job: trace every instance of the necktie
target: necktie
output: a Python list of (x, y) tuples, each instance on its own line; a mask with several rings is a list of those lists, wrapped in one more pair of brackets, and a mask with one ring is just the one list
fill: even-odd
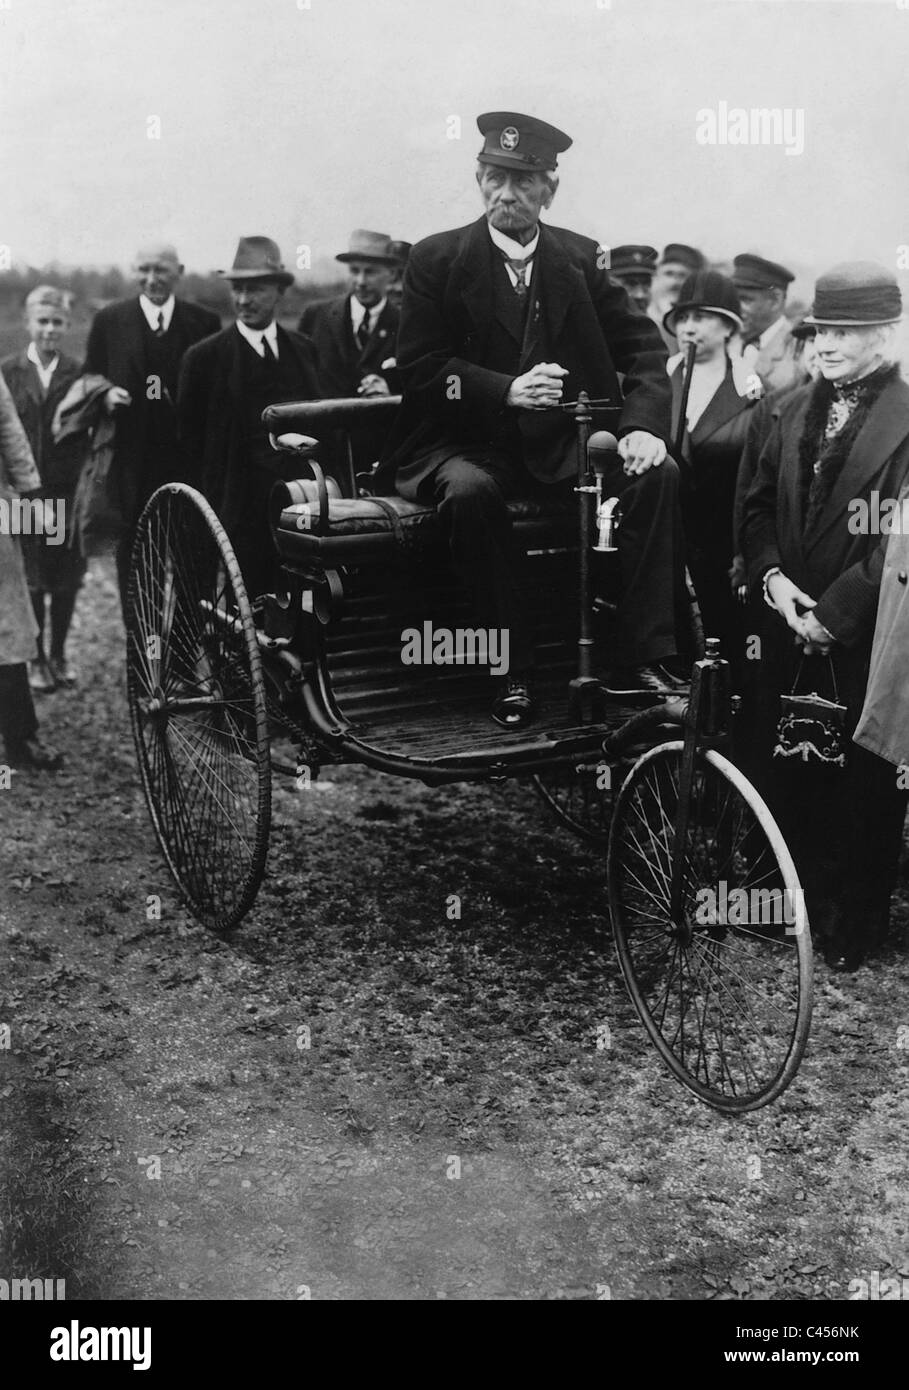
[(370, 337), (370, 311), (367, 309), (364, 314), (357, 332), (357, 341), (360, 351), (364, 349)]
[(159, 311), (157, 328), (154, 330), (156, 338), (164, 336), (165, 332), (164, 316), (163, 311)]
[(272, 363), (276, 361), (276, 355), (270, 345), (269, 340), (263, 335), (261, 340), (263, 352), (263, 360)]
[(527, 270), (533, 259), (532, 255), (524, 259), (503, 257), (507, 265), (517, 278), (513, 287), (516, 294), (521, 301), (526, 299), (529, 287), (526, 278)]

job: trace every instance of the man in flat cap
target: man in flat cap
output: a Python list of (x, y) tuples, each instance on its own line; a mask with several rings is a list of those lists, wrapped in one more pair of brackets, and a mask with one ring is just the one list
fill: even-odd
[(521, 726), (534, 714), (529, 675), (534, 660), (530, 618), (518, 585), (506, 500), (518, 497), (571, 495), (576, 468), (575, 435), (571, 416), (546, 409), (587, 390), (592, 397), (622, 401), (617, 372), (625, 376), (618, 465), (607, 477), (607, 488), (622, 494), (623, 518), (619, 543), (624, 594), (619, 609), (617, 656), (622, 665), (609, 684), (618, 693), (666, 694), (677, 686), (661, 664), (676, 652), (675, 624), (681, 567), (676, 465), (667, 456), (671, 406), (664, 351), (657, 329), (632, 307), (624, 290), (610, 278), (601, 249), (593, 240), (539, 221), (557, 191), (556, 157), (572, 143), (562, 132), (530, 116), (501, 111), (478, 118), (484, 140), (476, 174), (485, 212), (475, 223), (426, 238), (413, 248), (406, 273), (397, 358), (406, 393), (377, 476), (408, 499), (435, 503), (449, 528), (453, 558), (472, 583), (478, 616), (489, 628), (509, 631), (510, 671), (507, 690), (494, 702), (493, 715), (502, 725)]
[(125, 604), (127, 576), (136, 522), (149, 497), (161, 484), (181, 477), (177, 443), (176, 402), (178, 375), (183, 356), (190, 346), (221, 329), (220, 318), (209, 309), (176, 296), (184, 268), (173, 244), (154, 240), (143, 245), (136, 255), (134, 267), (139, 296), (109, 304), (97, 312), (91, 327), (86, 348), (85, 373), (106, 376), (113, 384), (105, 399), (105, 408), (115, 419), (114, 453), (111, 476), (116, 487), (125, 530), (117, 546), (116, 558), (121, 600)]
[[(305, 305), (298, 330), (312, 340), (318, 357), (320, 381), (326, 397), (391, 395), (400, 310), (393, 304), (389, 293), (401, 270), (391, 239), (386, 234), (357, 228), (352, 234), (348, 249), (335, 257), (348, 268), (350, 287), (346, 295)], [(374, 426), (357, 426), (350, 434), (354, 470), (371, 468), (381, 450), (385, 433)]]
[(647, 313), (651, 301), (652, 285), (658, 258), (658, 251), (651, 246), (627, 244), (611, 248), (609, 272), (625, 289), (632, 301), (642, 313)]
[(218, 273), (229, 281), (236, 317), (235, 323), (186, 352), (179, 380), (178, 411), (181, 443), (195, 483), (212, 504), (233, 545), (250, 598), (274, 590), (279, 571), (268, 522), (268, 498), (275, 480), (295, 477), (298, 467), (291, 457), (273, 450), (261, 416), (268, 404), (320, 398), (314, 347), (303, 335), (283, 328), (275, 321), (281, 299), (294, 277), (283, 266), (278, 245), (268, 237), (241, 237), (232, 269)]
[(739, 294), (744, 326), (742, 355), (748, 369), (759, 376), (768, 392), (788, 390), (807, 382), (807, 374), (799, 359), (798, 345), (784, 311), (788, 286), (795, 276), (783, 266), (747, 252), (734, 258), (733, 281)]

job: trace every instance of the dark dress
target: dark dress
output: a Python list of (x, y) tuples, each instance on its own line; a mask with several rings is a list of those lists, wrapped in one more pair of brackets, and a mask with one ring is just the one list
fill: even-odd
[[(830, 654), (839, 699), (847, 708), (846, 768), (772, 757), (782, 694), (791, 692), (802, 657), (793, 635), (778, 614), (764, 603), (760, 669), (755, 698), (748, 711), (750, 773), (763, 791), (787, 839), (803, 884), (812, 931), (834, 951), (866, 952), (880, 942), (886, 931), (906, 806), (906, 793), (899, 788), (895, 767), (850, 741), (865, 697), (886, 537), (859, 533), (851, 523), (850, 503), (873, 494), (896, 498), (909, 476), (909, 388), (893, 369), (868, 378), (868, 392), (848, 436), (834, 449), (824, 445), (823, 427), (832, 390), (823, 380), (789, 394), (781, 403), (744, 506), (743, 543), (750, 584), (759, 593), (765, 572), (775, 566), (816, 601), (815, 617), (837, 640)], [(829, 664), (818, 656), (805, 659), (799, 689), (832, 695)], [(813, 466), (823, 452), (826, 458), (826, 477), (813, 483)]]
[[(729, 363), (724, 378), (697, 421), (693, 430), (684, 434), (679, 462), (680, 478), (680, 502), (685, 535), (687, 563), (698, 600), (705, 636), (721, 638), (723, 655), (738, 669), (741, 665), (742, 628), (741, 615), (732, 595), (729, 573), (735, 551), (734, 516), (736, 485), (740, 461), (756, 402), (738, 394)], [(681, 402), (683, 370), (681, 364), (672, 373), (673, 411), (673, 434), (675, 438)]]

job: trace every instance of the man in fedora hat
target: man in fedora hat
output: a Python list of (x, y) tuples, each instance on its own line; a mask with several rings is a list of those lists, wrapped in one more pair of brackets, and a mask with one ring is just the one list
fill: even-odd
[(650, 305), (653, 279), (656, 269), (658, 253), (655, 248), (645, 245), (626, 244), (611, 248), (609, 263), (609, 274), (625, 288), (632, 301), (642, 313), (646, 313)]
[(741, 303), (744, 328), (742, 357), (747, 369), (760, 377), (767, 391), (783, 391), (805, 384), (808, 376), (799, 359), (799, 347), (784, 311), (788, 286), (795, 277), (786, 267), (751, 253), (745, 253), (734, 257), (733, 280)]
[[(873, 262), (840, 264), (818, 279), (812, 309), (803, 322), (814, 329), (819, 379), (783, 396), (744, 505), (742, 538), (750, 585), (766, 602), (755, 712), (756, 745), (762, 755), (754, 772), (790, 845), (804, 889), (812, 929), (836, 969), (853, 970), (885, 936), (907, 801), (891, 765), (870, 748), (851, 742), (865, 697), (887, 536), (871, 505), (877, 499), (897, 499), (909, 479), (909, 390), (894, 362), (893, 331), (901, 316), (901, 294), (894, 274)], [(845, 706), (843, 765), (829, 766), (813, 756), (772, 757), (783, 695), (815, 693)], [(894, 645), (893, 682), (904, 681), (905, 652)]]
[(115, 553), (121, 598), (125, 604), (127, 577), (136, 521), (152, 493), (162, 484), (182, 476), (177, 443), (176, 400), (180, 366), (187, 348), (221, 329), (219, 317), (210, 310), (176, 295), (184, 268), (173, 244), (152, 240), (140, 247), (133, 266), (140, 294), (104, 307), (96, 314), (89, 333), (84, 371), (108, 378), (112, 384), (103, 403), (116, 422), (111, 477), (116, 490), (124, 529)]
[(284, 267), (276, 242), (263, 236), (241, 237), (232, 268), (218, 273), (229, 282), (237, 321), (187, 352), (180, 375), (178, 406), (180, 435), (184, 453), (194, 470), (194, 480), (214, 507), (234, 547), (250, 598), (273, 589), (278, 575), (267, 515), (268, 498), (274, 481), (295, 476), (295, 464), (272, 448), (261, 416), (268, 404), (321, 397), (313, 346), (306, 337), (278, 325), (276, 318), (282, 296), (294, 278)]
[[(389, 293), (401, 270), (391, 239), (386, 234), (357, 228), (351, 235), (348, 249), (335, 257), (348, 268), (350, 290), (344, 295), (306, 305), (298, 329), (312, 339), (318, 356), (320, 380), (326, 397), (376, 396), (392, 394), (399, 312)], [(362, 425), (351, 432), (354, 468), (368, 468), (376, 461), (386, 431)]]
[(476, 174), (485, 213), (471, 225), (430, 237), (414, 246), (406, 272), (398, 355), (406, 393), (376, 480), (393, 484), (406, 499), (435, 502), (448, 525), (453, 558), (472, 586), (478, 616), (489, 628), (509, 631), (511, 669), (506, 688), (494, 703), (493, 718), (517, 728), (534, 714), (530, 676), (534, 652), (529, 613), (519, 587), (506, 501), (518, 497), (570, 498), (576, 474), (575, 435), (570, 415), (545, 410), (586, 390), (591, 397), (622, 401), (617, 372), (625, 374), (618, 463), (606, 483), (623, 496), (619, 549), (624, 591), (618, 617), (616, 689), (664, 694), (673, 686), (659, 664), (676, 652), (675, 620), (681, 565), (676, 466), (666, 455), (671, 415), (666, 355), (655, 327), (632, 307), (624, 290), (611, 279), (596, 241), (539, 222), (557, 190), (557, 156), (572, 144), (568, 135), (534, 117), (501, 111), (477, 119), (484, 140)]

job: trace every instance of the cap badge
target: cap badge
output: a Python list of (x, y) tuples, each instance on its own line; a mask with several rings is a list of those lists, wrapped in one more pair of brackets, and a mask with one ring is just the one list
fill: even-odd
[(519, 131), (514, 126), (509, 126), (502, 130), (500, 137), (500, 147), (506, 151), (512, 151), (516, 149), (519, 143), (520, 137)]

